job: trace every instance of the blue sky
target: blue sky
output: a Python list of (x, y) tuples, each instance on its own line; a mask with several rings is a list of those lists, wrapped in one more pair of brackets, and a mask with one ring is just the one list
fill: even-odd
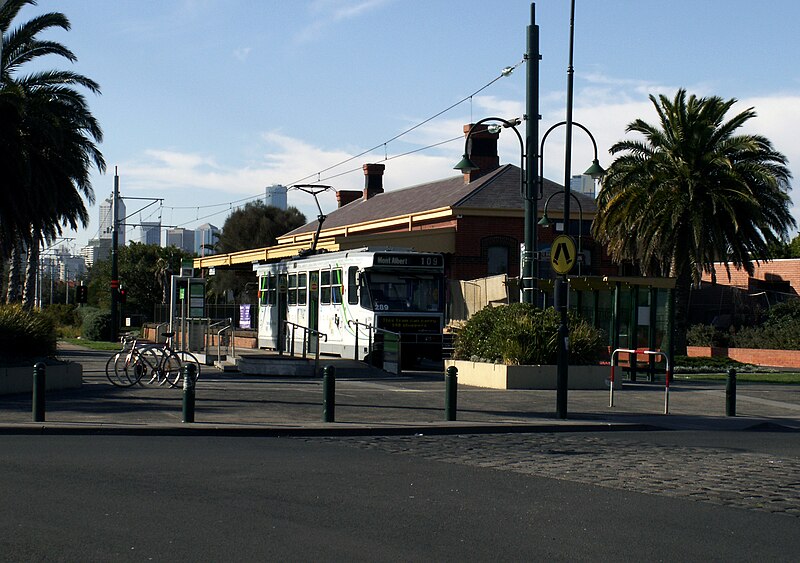
[[(118, 168), (123, 196), (163, 198), (163, 206), (132, 217), (129, 221), (156, 220), (190, 228), (209, 222), (221, 227), (231, 208), (263, 194), (265, 185), (322, 179), (337, 189), (362, 189), (361, 164), (386, 161), (385, 188), (391, 190), (450, 176), (464, 149), (461, 139), (398, 158), (393, 157), (460, 136), (462, 125), (491, 115), (510, 119), (525, 113), (525, 65), (434, 120), (383, 146), (384, 142), (469, 96), (499, 76), (502, 68), (520, 63), (525, 52), (531, 2), (522, 0), (39, 0), (39, 5), (23, 11), (18, 22), (46, 11), (62, 11), (72, 22), (71, 32), (53, 32), (51, 37), (69, 46), (80, 59), (70, 67), (100, 82), (103, 94), (89, 101), (106, 134), (101, 147), (109, 168), (106, 174), (92, 176), (98, 202), (112, 193), (114, 167)], [(601, 164), (609, 165), (608, 146), (625, 137), (625, 125), (637, 118), (656, 121), (648, 94), (673, 95), (679, 86), (697, 94), (740, 99), (739, 110), (754, 106), (758, 114), (747, 130), (767, 135), (790, 160), (795, 177), (800, 178), (800, 96), (799, 36), (800, 4), (791, 0), (756, 3), (736, 0), (577, 0), (575, 18), (575, 120), (587, 126), (598, 140)], [(540, 131), (565, 118), (569, 20), (569, 0), (540, 0), (535, 7), (540, 33)], [(563, 183), (563, 133), (552, 133), (545, 148), (545, 176)], [(584, 171), (593, 156), (587, 138), (576, 130), (572, 173)], [(510, 131), (501, 136), (501, 162), (519, 163), (519, 143)], [(98, 232), (98, 209), (90, 206), (91, 224), (73, 237), (76, 251)], [(288, 200), (312, 219), (317, 213), (313, 198), (293, 190)], [(318, 175), (323, 170), (375, 146), (380, 149)], [(335, 208), (333, 196), (322, 198), (323, 212)], [(45, 59), (45, 66), (68, 66), (57, 59)], [(129, 213), (141, 205), (128, 201)], [(800, 203), (800, 188), (792, 197)]]

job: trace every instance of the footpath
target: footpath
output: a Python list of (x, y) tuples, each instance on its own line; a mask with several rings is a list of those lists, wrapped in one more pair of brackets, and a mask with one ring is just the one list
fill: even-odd
[(663, 383), (628, 383), (614, 394), (614, 407), (609, 407), (609, 390), (570, 390), (568, 394), (568, 418), (556, 418), (556, 391), (544, 390), (493, 390), (458, 385), (456, 421), (446, 421), (444, 373), (411, 372), (399, 377), (377, 372), (347, 373), (352, 361), (322, 358), (321, 365), (332, 364), (337, 369), (334, 422), (323, 422), (323, 388), (321, 379), (268, 376), (247, 376), (204, 368), (195, 390), (194, 423), (183, 423), (183, 390), (155, 386), (113, 387), (105, 377), (104, 368), (110, 352), (98, 352), (60, 343), (59, 358), (80, 363), (83, 368), (83, 386), (76, 390), (47, 391), (45, 422), (33, 422), (31, 393), (0, 396), (0, 433), (224, 434), (241, 435), (394, 435), (630, 430), (749, 430), (800, 431), (800, 386), (738, 383), (735, 417), (726, 416), (725, 383), (672, 382), (669, 395), (669, 414), (664, 414), (665, 393)]

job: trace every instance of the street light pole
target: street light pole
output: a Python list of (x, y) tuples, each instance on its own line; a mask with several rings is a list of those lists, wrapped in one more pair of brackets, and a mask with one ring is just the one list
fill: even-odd
[[(567, 419), (568, 389), (568, 371), (569, 331), (567, 311), (568, 283), (567, 274), (563, 274), (561, 278), (556, 278), (555, 295), (558, 310), (560, 314), (560, 325), (558, 331), (557, 382), (557, 398), (556, 413), (558, 418)], [(574, 82), (573, 54), (574, 38), (574, 21), (575, 1), (571, 0), (568, 65), (567, 74), (566, 140), (565, 145), (564, 216), (564, 234), (569, 236), (570, 200), (571, 160), (572, 139)]]

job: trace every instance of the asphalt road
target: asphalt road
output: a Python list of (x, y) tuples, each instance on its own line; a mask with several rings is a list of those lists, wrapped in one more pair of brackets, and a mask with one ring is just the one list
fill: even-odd
[[(540, 433), (524, 435), (288, 438), (112, 436), (0, 436), (0, 530), (0, 559), (7, 561), (408, 561), (413, 560), (452, 561), (544, 560), (549, 561), (796, 561), (800, 556), (800, 519), (796, 512), (799, 458), (796, 434), (745, 432), (728, 433), (650, 432), (642, 433)], [(653, 488), (652, 474), (675, 478), (675, 466), (703, 463), (712, 468), (745, 464), (748, 470), (781, 471), (789, 507), (746, 501), (751, 492), (743, 490), (739, 504), (714, 495), (702, 479), (677, 478), (687, 494), (676, 494), (675, 481)], [(591, 476), (614, 473), (638, 462), (618, 480), (594, 481)], [(711, 480), (725, 484), (725, 474)]]

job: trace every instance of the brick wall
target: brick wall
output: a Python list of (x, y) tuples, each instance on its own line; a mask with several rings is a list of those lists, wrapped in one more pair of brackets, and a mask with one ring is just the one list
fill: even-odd
[[(769, 262), (763, 262), (759, 264), (754, 264), (755, 271), (752, 277), (743, 270), (730, 267), (730, 281), (723, 263), (715, 263), (717, 284), (734, 286), (750, 291), (762, 288), (758, 282), (774, 283), (787, 281), (793, 293), (800, 294), (800, 259), (780, 259)], [(711, 282), (711, 274), (703, 274), (702, 281)]]
[(800, 368), (800, 350), (769, 350), (759, 349), (703, 347), (687, 347), (687, 354), (691, 357), (727, 357), (736, 361), (757, 365), (774, 367), (793, 368)]

